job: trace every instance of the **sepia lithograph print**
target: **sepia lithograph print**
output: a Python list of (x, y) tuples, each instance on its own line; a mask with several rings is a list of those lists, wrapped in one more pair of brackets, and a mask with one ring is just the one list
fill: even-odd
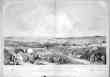
[(2, 46), (3, 44), (2, 51), (2, 57), (3, 71), (4, 77), (108, 77), (108, 55), (109, 57), (108, 38), (109, 35), (108, 30), (108, 7), (107, 0), (83, 0), (85, 1), (79, 0), (4, 0), (2, 13), (3, 17)]

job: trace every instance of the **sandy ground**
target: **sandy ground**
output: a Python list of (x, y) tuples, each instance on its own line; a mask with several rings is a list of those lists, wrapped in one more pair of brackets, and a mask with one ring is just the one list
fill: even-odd
[(4, 66), (4, 77), (43, 77), (41, 76), (46, 75), (48, 77), (108, 77), (107, 66), (101, 65), (97, 66), (91, 65), (92, 66), (82, 65), (36, 65), (24, 64), (26, 65), (15, 66), (11, 65), (13, 66)]

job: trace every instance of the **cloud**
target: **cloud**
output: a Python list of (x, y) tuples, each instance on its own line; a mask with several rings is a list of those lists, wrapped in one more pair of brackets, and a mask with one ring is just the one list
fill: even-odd
[(106, 1), (99, 0), (98, 3), (102, 8), (107, 9), (108, 8), (107, 3)]
[[(105, 16), (106, 14), (105, 10), (101, 8), (100, 7), (99, 5), (95, 4), (90, 4), (89, 7), (87, 3), (85, 3), (85, 6), (83, 3), (79, 5), (72, 5), (64, 6), (62, 3), (61, 8), (59, 3), (59, 5), (56, 10), (53, 2), (47, 3), (49, 2), (41, 2), (35, 7), (29, 8), (29, 5), (28, 7), (28, 8), (20, 10), (21, 8), (15, 10), (15, 7), (13, 6), (14, 9), (11, 8), (11, 11), (9, 8), (7, 11), (8, 16), (5, 17), (4, 31), (4, 35), (19, 36), (24, 36), (41, 37), (64, 37), (81, 36), (98, 35), (105, 35), (106, 33), (106, 29), (105, 25), (107, 25), (106, 22), (107, 21)], [(30, 5), (31, 7), (32, 5), (32, 4)], [(22, 6), (23, 8), (23, 5)]]

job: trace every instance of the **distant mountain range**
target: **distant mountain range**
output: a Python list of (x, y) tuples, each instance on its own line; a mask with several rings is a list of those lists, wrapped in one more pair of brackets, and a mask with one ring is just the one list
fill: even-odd
[(52, 38), (38, 37), (39, 38), (35, 37), (16, 37), (10, 36), (3, 38), (6, 40), (24, 40), (25, 42), (25, 40), (29, 41), (33, 41), (31, 40), (35, 41), (39, 40), (37, 41), (42, 40), (57, 39), (55, 40), (60, 39), (94, 39), (98, 38), (102, 39), (106, 39), (106, 36), (92, 36), (78, 37), (63, 37), (59, 38), (61, 37), (58, 38), (54, 37), (56, 38)]

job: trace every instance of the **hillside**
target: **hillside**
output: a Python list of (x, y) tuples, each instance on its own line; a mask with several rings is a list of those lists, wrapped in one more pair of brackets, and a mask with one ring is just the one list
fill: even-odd
[(106, 42), (106, 37), (102, 36), (94, 36), (92, 37), (75, 37), (61, 38), (53, 38), (49, 39), (51, 38), (48, 39), (44, 38), (46, 39), (42, 39), (32, 38), (33, 39), (29, 38), (17, 37), (5, 37), (4, 42), (5, 46), (13, 46), (11, 47), (15, 46), (14, 47), (18, 46), (23, 47), (32, 47), (30, 48), (43, 47), (45, 45), (50, 44), (50, 46), (54, 45), (58, 45), (56, 46), (61, 45), (70, 45), (68, 46), (82, 45), (87, 44), (85, 45), (96, 44), (103, 44), (101, 43), (105, 44)]

